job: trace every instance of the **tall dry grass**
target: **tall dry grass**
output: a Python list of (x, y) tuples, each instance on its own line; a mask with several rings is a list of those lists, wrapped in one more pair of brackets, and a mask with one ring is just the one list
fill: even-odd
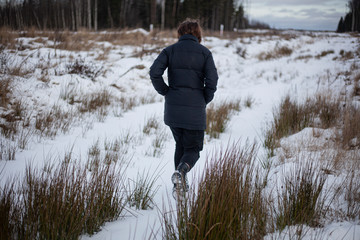
[(308, 126), (312, 122), (313, 116), (311, 110), (300, 104), (290, 99), (290, 97), (288, 94), (281, 102), (278, 108), (275, 109), (273, 113), (273, 119), (268, 129), (265, 134), (264, 146), (268, 149), (268, 157), (274, 156), (274, 151), (278, 146), (278, 142), (281, 138), (295, 133), (299, 131)]
[(105, 108), (111, 104), (111, 101), (113, 97), (110, 92), (106, 89), (105, 88), (100, 90), (92, 93), (84, 94), (80, 99), (80, 104), (78, 107), (79, 112), (82, 113), (90, 112), (94, 112), (100, 109)]
[(150, 135), (150, 133), (151, 133), (158, 130), (156, 129), (159, 129), (160, 125), (160, 123), (157, 117), (155, 115), (150, 117), (149, 117), (146, 122), (143, 128), (143, 130), (142, 130), (145, 135)]
[(23, 101), (20, 99), (15, 98), (14, 89), (14, 78), (10, 77), (4, 77), (0, 75), (0, 108), (3, 110), (0, 114), (0, 119), (2, 119), (0, 126), (0, 134), (4, 136), (5, 138), (10, 139), (14, 139), (16, 134), (24, 131), (21, 131), (21, 126), (20, 121), (25, 119), (25, 109)]
[(209, 159), (201, 177), (200, 176), (198, 188), (190, 193), (189, 198), (184, 202), (180, 202), (177, 207), (177, 217), (170, 213), (163, 214), (163, 226), (164, 234), (163, 239), (255, 239), (262, 239), (267, 232), (268, 222), (268, 206), (265, 199), (263, 181), (260, 170), (256, 166), (255, 162), (257, 150), (255, 145), (243, 147), (236, 143), (223, 150), (219, 150)]
[[(150, 34), (143, 33), (139, 31), (132, 31), (129, 29), (124, 29), (120, 31), (116, 29), (110, 29), (104, 32), (95, 32), (84, 29), (74, 32), (68, 30), (60, 31), (43, 31), (33, 28), (26, 29), (20, 33), (14, 31), (3, 26), (0, 30), (0, 45), (4, 46), (9, 49), (22, 51), (31, 46), (24, 46), (21, 41), (17, 40), (21, 37), (36, 38), (34, 41), (46, 43), (48, 47), (75, 52), (82, 51), (90, 51), (96, 48), (99, 48), (97, 42), (109, 42), (114, 45), (124, 45), (137, 46), (152, 45), (152, 47), (145, 47), (140, 51), (140, 56), (156, 51), (157, 53), (160, 49), (153, 46), (158, 45), (164, 46), (174, 42), (170, 39), (176, 39), (176, 31), (163, 31), (155, 30)], [(108, 49), (104, 48), (104, 55), (99, 59), (106, 59)], [(45, 40), (50, 40), (51, 42), (47, 44)]]
[(224, 132), (226, 128), (232, 114), (236, 111), (240, 111), (241, 107), (240, 106), (240, 100), (235, 100), (231, 101), (223, 101), (216, 105), (212, 103), (207, 107), (206, 120), (206, 133), (212, 138), (218, 138), (220, 134)]
[(326, 56), (330, 54), (334, 54), (335, 53), (334, 50), (326, 50), (328, 51), (323, 51), (319, 54), (314, 57), (317, 59), (319, 59)]
[(151, 174), (148, 170), (147, 172), (143, 171), (142, 173), (138, 173), (136, 179), (129, 179), (128, 187), (129, 187), (128, 193), (127, 200), (130, 206), (139, 209), (143, 210), (152, 209), (156, 204), (154, 201), (154, 197), (158, 190), (159, 190), (159, 186), (155, 185), (159, 177), (158, 171)]
[(324, 186), (327, 176), (324, 172), (320, 172), (314, 159), (309, 160), (303, 160), (287, 173), (285, 174), (278, 197), (278, 206), (276, 210), (276, 228), (282, 230), (287, 226), (305, 224), (314, 227), (320, 226), (320, 220), (325, 210), (325, 200), (323, 192)]
[(342, 49), (339, 53), (341, 57), (339, 58), (344, 61), (351, 59), (355, 58), (354, 57), (354, 53), (351, 51), (346, 51)]
[(81, 59), (76, 59), (75, 61), (68, 64), (67, 65), (67, 72), (70, 74), (77, 74), (77, 75), (91, 79), (92, 81), (96, 81), (96, 78), (102, 73), (103, 69), (103, 67), (101, 66), (96, 66), (95, 64), (87, 62), (83, 59), (79, 58)]
[(346, 108), (345, 108), (343, 113), (343, 124), (340, 133), (340, 140), (342, 143), (343, 148), (348, 149), (359, 149), (360, 147), (360, 107), (350, 106)]
[(59, 105), (53, 105), (50, 110), (38, 113), (35, 117), (35, 121), (34, 125), (35, 131), (40, 137), (46, 137), (53, 138), (58, 135), (59, 132), (65, 133), (69, 131), (70, 128), (74, 122), (76, 116), (73, 111), (66, 111), (62, 109)]
[(266, 52), (262, 52), (256, 57), (261, 61), (265, 61), (273, 59), (277, 59), (282, 57), (289, 56), (292, 54), (293, 50), (290, 48), (286, 46), (277, 46), (271, 51)]
[(10, 181), (1, 189), (0, 202), (0, 210), (2, 213), (0, 222), (5, 223), (0, 225), (1, 231), (2, 239), (78, 239), (81, 234), (95, 234), (105, 222), (114, 220), (122, 216), (124, 212), (126, 201), (126, 197), (124, 192), (121, 188), (123, 180), (123, 175), (121, 170), (109, 165), (104, 165), (90, 172), (83, 166), (79, 164), (71, 164), (65, 161), (57, 165), (46, 165), (40, 170), (31, 166), (27, 166), (24, 178)]
[(356, 168), (352, 169), (345, 181), (344, 187), (345, 191), (345, 200), (347, 203), (346, 215), (349, 219), (354, 220), (359, 220), (360, 218), (360, 179), (359, 170), (357, 166)]
[(0, 45), (11, 49), (15, 48), (16, 44), (16, 38), (18, 38), (20, 33), (12, 31), (12, 29), (3, 26), (3, 27), (0, 28)]
[[(312, 156), (299, 154), (294, 157), (298, 160), (289, 168), (284, 166), (284, 172), (278, 184), (271, 186), (266, 186), (268, 174), (257, 161), (255, 145), (243, 147), (236, 143), (223, 150), (219, 149), (209, 158), (201, 176), (186, 198), (177, 200), (176, 209), (172, 208), (166, 209), (161, 213), (162, 228), (163, 232), (162, 239), (205, 239), (209, 240), (226, 239), (262, 239), (266, 236), (268, 237), (285, 234), (291, 239), (302, 239), (307, 234), (304, 229), (308, 227), (315, 228), (321, 227), (328, 218), (345, 220), (358, 218), (360, 204), (358, 177), (355, 170), (343, 183), (339, 182), (335, 184), (325, 184), (328, 178), (327, 166), (319, 162)], [(345, 202), (345, 209), (336, 208), (337, 204), (344, 196)], [(296, 228), (297, 232), (288, 232), (290, 228)], [(344, 191), (339, 190), (345, 187)]]
[(329, 128), (339, 126), (345, 129), (347, 124), (341, 124), (341, 117), (350, 110), (341, 108), (341, 104), (340, 99), (327, 94), (321, 94), (314, 97), (307, 98), (305, 102), (301, 103), (296, 100), (291, 99), (289, 95), (282, 99), (278, 107), (275, 108), (273, 112), (273, 118), (265, 134), (264, 145), (268, 150), (268, 156), (271, 157), (275, 155), (274, 151), (279, 145), (279, 140), (284, 137), (297, 133), (307, 127), (312, 127)]
[(0, 106), (3, 107), (7, 107), (10, 102), (11, 97), (10, 96), (12, 92), (12, 84), (13, 82), (11, 78), (2, 78), (1, 76), (0, 81)]

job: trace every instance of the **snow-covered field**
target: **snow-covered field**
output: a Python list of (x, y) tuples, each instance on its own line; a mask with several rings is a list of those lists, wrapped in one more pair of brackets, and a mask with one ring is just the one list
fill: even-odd
[[(157, 177), (153, 209), (139, 210), (130, 207), (125, 217), (105, 224), (99, 232), (92, 236), (84, 236), (80, 239), (145, 239), (153, 232), (158, 232), (158, 239), (161, 239), (161, 211), (165, 205), (174, 201), (171, 196), (172, 185), (170, 179), (173, 169), (173, 155), (175, 145), (170, 131), (163, 123), (163, 98), (155, 93), (148, 75), (149, 68), (159, 52), (166, 45), (153, 42), (138, 46), (114, 44), (110, 41), (95, 42), (92, 48), (86, 51), (72, 51), (55, 48), (56, 43), (46, 38), (32, 37), (23, 37), (16, 40), (24, 46), (23, 50), (3, 50), (2, 69), (4, 76), (10, 73), (4, 70), (15, 66), (20, 66), (24, 74), (15, 78), (12, 88), (12, 97), (14, 102), (20, 102), (28, 114), (30, 126), (35, 125), (36, 118), (52, 109), (60, 109), (64, 112), (76, 114), (79, 105), (90, 98), (92, 93), (104, 92), (109, 95), (109, 105), (73, 118), (69, 128), (64, 131), (52, 129), (56, 134), (40, 137), (41, 133), (34, 128), (20, 127), (16, 137), (8, 139), (2, 134), (0, 138), (1, 159), (0, 164), (1, 187), (11, 175), (21, 177), (27, 164), (40, 167), (48, 160), (62, 159), (65, 154), (71, 151), (73, 157), (85, 163), (88, 161), (89, 149), (98, 145), (103, 155), (105, 151), (104, 142), (128, 139), (128, 144), (123, 148), (121, 158), (128, 163), (126, 174), (129, 179), (136, 180), (138, 174), (154, 173)], [(359, 71), (359, 36), (326, 32), (304, 32), (290, 31), (273, 34), (253, 31), (243, 33), (243, 37), (222, 38), (205, 36), (203, 44), (211, 50), (219, 73), (218, 89), (212, 102), (216, 104), (224, 100), (241, 100), (242, 105), (241, 110), (232, 116), (224, 133), (217, 139), (211, 139), (207, 136), (201, 157), (189, 177), (190, 182), (196, 179), (204, 167), (207, 158), (215, 149), (232, 141), (251, 142), (255, 141), (259, 143), (259, 164), (270, 163), (269, 188), (275, 186), (294, 161), (294, 156), (289, 157), (280, 149), (275, 157), (267, 159), (267, 152), (262, 145), (265, 130), (273, 116), (273, 110), (287, 94), (301, 102), (317, 93), (329, 92), (349, 98), (354, 87), (351, 80)], [(324, 220), (325, 226), (321, 228), (308, 228), (303, 239), (360, 239), (360, 219), (334, 218)], [(301, 154), (311, 154), (309, 148), (316, 145), (328, 145), (334, 132), (327, 130), (306, 128), (301, 132), (282, 140), (282, 145), (300, 149)], [(328, 186), (344, 178), (347, 169), (335, 169), (329, 180)], [(296, 234), (288, 234), (295, 229), (290, 228), (282, 233), (269, 234), (266, 239), (288, 239)], [(9, 113), (9, 108), (5, 106), (0, 108), (1, 124), (5, 124), (5, 115)], [(276, 50), (283, 48), (291, 49), (292, 53), (275, 55)], [(156, 122), (159, 126), (143, 130), (150, 120)], [(322, 135), (312, 142), (314, 130)], [(350, 97), (353, 103), (359, 105), (360, 98)], [(83, 71), (70, 72), (80, 66), (87, 68)], [(174, 43), (177, 39), (167, 38), (166, 44)], [(350, 58), (343, 57), (348, 52), (354, 53)], [(246, 99), (251, 101), (250, 107), (245, 106)], [(267, 53), (274, 55), (263, 60)], [(331, 149), (322, 150), (330, 155)], [(145, 30), (139, 34), (148, 34)], [(13, 155), (14, 159), (8, 160)]]

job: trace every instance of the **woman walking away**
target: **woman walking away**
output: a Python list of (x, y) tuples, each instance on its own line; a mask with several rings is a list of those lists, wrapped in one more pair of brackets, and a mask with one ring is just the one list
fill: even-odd
[[(187, 19), (178, 26), (178, 42), (165, 48), (155, 60), (150, 69), (150, 77), (154, 87), (157, 92), (165, 97), (164, 120), (165, 124), (169, 126), (172, 132), (176, 145), (174, 160), (175, 166), (175, 171), (171, 178), (174, 185), (173, 192), (174, 199), (180, 194), (183, 196), (188, 191), (189, 187), (186, 175), (192, 168), (200, 157), (199, 152), (203, 149), (204, 131), (206, 127), (206, 106), (213, 98), (216, 90), (218, 77), (216, 69), (211, 52), (207, 48), (200, 44), (202, 39), (202, 34), (200, 25), (197, 20)], [(167, 68), (168, 70), (168, 86), (164, 81), (162, 75)]]

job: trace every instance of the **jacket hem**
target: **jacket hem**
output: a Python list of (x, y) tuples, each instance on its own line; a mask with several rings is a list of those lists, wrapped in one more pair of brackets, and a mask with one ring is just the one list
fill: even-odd
[(206, 126), (200, 125), (195, 125), (180, 123), (171, 122), (165, 121), (165, 124), (170, 127), (183, 128), (183, 129), (194, 130), (205, 130), (206, 128)]

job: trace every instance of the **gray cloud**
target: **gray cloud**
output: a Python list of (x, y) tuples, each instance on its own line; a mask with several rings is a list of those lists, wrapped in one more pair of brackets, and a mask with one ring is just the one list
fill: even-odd
[(320, 9), (316, 9), (310, 8), (312, 9), (303, 9), (299, 11), (299, 15), (300, 14), (305, 17), (312, 18), (324, 17), (328, 16), (328, 12), (326, 11), (324, 11)]
[(253, 5), (258, 5), (277, 6), (315, 6), (336, 5), (343, 4), (343, 5), (347, 4), (348, 0), (248, 0), (249, 3)]
[(336, 29), (340, 17), (345, 15), (347, 0), (269, 0), (256, 0), (250, 1), (251, 3), (249, 10), (250, 19), (252, 19), (264, 22), (275, 28), (290, 28), (295, 29), (318, 30), (328, 30), (332, 31)]
[(273, 17), (272, 15), (268, 15), (261, 18), (257, 18), (255, 19), (268, 24), (272, 27), (279, 29), (291, 29), (314, 30), (320, 30), (335, 31), (340, 17), (338, 18), (332, 18), (317, 16), (312, 17), (314, 18), (307, 18), (303, 19), (290, 17)]

